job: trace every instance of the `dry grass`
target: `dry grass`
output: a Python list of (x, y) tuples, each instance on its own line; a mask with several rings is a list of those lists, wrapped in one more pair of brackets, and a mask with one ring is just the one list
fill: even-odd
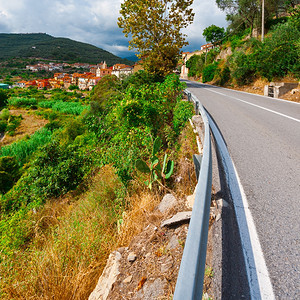
[(174, 190), (177, 196), (181, 198), (187, 195), (193, 194), (195, 187), (196, 181), (197, 183), (193, 161), (193, 154), (198, 154), (198, 149), (196, 141), (195, 134), (192, 127), (188, 124), (183, 130), (179, 138), (180, 148), (178, 152), (178, 156), (176, 160), (176, 171), (174, 175), (175, 181), (174, 186)]
[(0, 299), (87, 299), (94, 287), (106, 263), (107, 258), (111, 250), (115, 248), (117, 240), (117, 221), (120, 217), (121, 211), (121, 195), (124, 188), (118, 179), (112, 167), (106, 166), (96, 175), (90, 189), (75, 202), (65, 201), (48, 203), (42, 211), (37, 213), (33, 222), (35, 237), (34, 241), (26, 251), (16, 253), (10, 262), (2, 263), (0, 267), (2, 292)]
[(122, 225), (118, 241), (118, 246), (127, 246), (134, 236), (140, 233), (146, 226), (154, 221), (153, 218), (154, 216), (152, 212), (154, 208), (158, 205), (161, 200), (159, 194), (152, 193), (147, 189), (140, 188), (140, 191), (137, 191), (137, 193), (130, 197), (130, 208), (128, 212), (124, 214), (123, 219), (123, 225)]
[(40, 118), (35, 115), (29, 113), (28, 111), (20, 109), (16, 109), (14, 110), (10, 110), (10, 114), (15, 115), (17, 116), (22, 115), (23, 118), (20, 125), (16, 130), (16, 133), (12, 136), (5, 135), (1, 142), (0, 141), (0, 146), (2, 146), (10, 144), (22, 138), (27, 135), (31, 135), (36, 131), (45, 126), (48, 122), (48, 120), (45, 120)]

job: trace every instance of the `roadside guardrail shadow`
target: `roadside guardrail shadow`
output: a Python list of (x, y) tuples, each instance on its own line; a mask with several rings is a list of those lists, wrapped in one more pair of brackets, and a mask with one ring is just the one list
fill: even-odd
[[(215, 156), (217, 160), (217, 170), (213, 170), (218, 178), (220, 186), (220, 190), (215, 192), (213, 196), (215, 200), (222, 199), (226, 205), (223, 204), (221, 211), (221, 228), (219, 229), (221, 232), (221, 249), (217, 249), (213, 248), (215, 253), (213, 255), (221, 255), (221, 270), (217, 270), (217, 266), (213, 267), (216, 274), (216, 280), (221, 280), (221, 284), (219, 294), (221, 298), (225, 300), (230, 299), (251, 299), (246, 268), (244, 258), (241, 240), (233, 203), (227, 183), (226, 177), (221, 158), (213, 136), (212, 137), (213, 148), (215, 151)], [(220, 286), (220, 284), (216, 282), (216, 286)], [(213, 169), (215, 168), (215, 164), (213, 164)], [(221, 272), (221, 274), (217, 274), (217, 272)]]

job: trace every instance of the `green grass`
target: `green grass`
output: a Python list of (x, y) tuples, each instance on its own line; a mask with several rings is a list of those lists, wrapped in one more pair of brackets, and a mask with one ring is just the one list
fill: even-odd
[(37, 105), (37, 100), (34, 98), (16, 97), (12, 97), (8, 99), (8, 105), (11, 106), (19, 108), (20, 107), (30, 107), (36, 105)]
[(28, 156), (29, 156), (41, 146), (49, 142), (53, 133), (49, 130), (44, 128), (42, 129), (37, 131), (28, 139), (23, 139), (12, 144), (5, 146), (0, 149), (0, 157), (5, 156), (16, 156), (17, 159), (20, 166), (22, 166), (25, 162)]
[(57, 100), (52, 100), (50, 101), (45, 101), (39, 102), (38, 106), (42, 108), (50, 108), (55, 111), (61, 112), (67, 114), (80, 115), (87, 107), (88, 106), (83, 106), (81, 103), (77, 102), (64, 102), (60, 100), (56, 101)]

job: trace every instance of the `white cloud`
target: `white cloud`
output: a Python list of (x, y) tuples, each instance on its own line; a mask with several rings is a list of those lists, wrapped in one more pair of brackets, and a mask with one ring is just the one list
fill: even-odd
[[(121, 0), (19, 0), (0, 0), (0, 32), (11, 33), (9, 32), (20, 33), (45, 32), (56, 37), (67, 37), (75, 40), (92, 44), (118, 55), (128, 55), (128, 41), (124, 36), (121, 29), (117, 25), (117, 19), (119, 15)], [(203, 29), (212, 24), (223, 27), (226, 26), (225, 18), (225, 14), (220, 12), (215, 5), (215, 0), (195, 0), (193, 7), (194, 7), (195, 16), (194, 23), (188, 27), (185, 31), (187, 33), (190, 46), (186, 47), (190, 50), (197, 49), (205, 42), (202, 36)]]

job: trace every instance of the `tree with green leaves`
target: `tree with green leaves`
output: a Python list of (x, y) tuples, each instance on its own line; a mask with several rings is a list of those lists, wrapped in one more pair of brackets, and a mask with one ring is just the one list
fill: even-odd
[(194, 14), (190, 7), (194, 0), (125, 0), (121, 6), (120, 15), (118, 22), (119, 27), (123, 28), (123, 32), (126, 37), (130, 36), (129, 49), (135, 49), (139, 52), (138, 57), (141, 58), (144, 69), (150, 73), (162, 76), (170, 73), (175, 69), (180, 53), (180, 49), (189, 43), (186, 40), (186, 35), (180, 31), (193, 22)]
[(227, 13), (227, 20), (233, 24), (233, 28), (237, 28), (239, 26), (244, 25), (251, 28), (251, 34), (254, 27), (256, 21), (259, 20), (261, 5), (260, 1), (254, 0), (215, 0), (219, 8)]
[(219, 27), (215, 25), (210, 25), (209, 27), (205, 28), (203, 32), (203, 36), (204, 36), (207, 42), (210, 42), (214, 44), (214, 45), (219, 42), (224, 38), (225, 29), (223, 27)]

